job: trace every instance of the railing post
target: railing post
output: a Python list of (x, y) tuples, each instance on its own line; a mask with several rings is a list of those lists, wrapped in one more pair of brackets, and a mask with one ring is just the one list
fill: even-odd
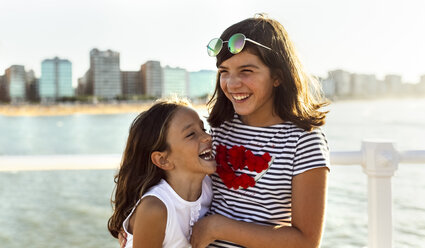
[(368, 175), (368, 248), (391, 248), (393, 244), (392, 233), (393, 228), (392, 223), (392, 202), (391, 179), (398, 167), (398, 154), (392, 142), (372, 141), (363, 141), (362, 146), (363, 160), (362, 165), (364, 173)]

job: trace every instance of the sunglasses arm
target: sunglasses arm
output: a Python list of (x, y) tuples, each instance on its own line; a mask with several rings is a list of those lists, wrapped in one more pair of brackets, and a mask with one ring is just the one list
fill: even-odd
[(255, 44), (264, 48), (269, 49), (267, 50), (272, 50), (272, 49), (255, 41), (248, 38), (245, 38), (245, 40)]

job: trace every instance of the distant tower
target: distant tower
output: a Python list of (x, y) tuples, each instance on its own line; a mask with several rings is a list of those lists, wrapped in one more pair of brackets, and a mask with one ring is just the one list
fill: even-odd
[(217, 75), (217, 71), (209, 70), (199, 70), (201, 71), (193, 72), (189, 72), (189, 87), (188, 96), (191, 98), (195, 98), (204, 97), (208, 95), (212, 95), (213, 92), (215, 87)]
[(418, 93), (423, 94), (425, 94), (425, 75), (421, 75), (420, 80), (417, 87), (418, 87)]
[(12, 66), (5, 70), (4, 82), (6, 85), (5, 87), (7, 92), (6, 93), (6, 98), (10, 99), (13, 102), (18, 102), (23, 101), (25, 100), (26, 92), (25, 94), (26, 86), (26, 74), (24, 66), (20, 65), (12, 65)]
[(61, 59), (56, 57), (52, 59), (46, 59), (42, 61), (40, 82), (39, 89), (40, 98), (44, 100), (55, 100), (62, 97), (70, 97), (74, 96), (74, 90), (72, 86), (72, 65), (70, 61), (65, 59)]
[(141, 66), (141, 72), (142, 94), (149, 96), (157, 97), (161, 97), (163, 88), (162, 87), (162, 70), (161, 65), (159, 61), (147, 61), (146, 63)]
[(91, 95), (93, 94), (89, 92), (88, 85), (88, 81), (90, 70), (88, 70), (84, 75), (83, 77), (79, 78), (78, 79), (78, 84), (76, 92), (77, 95), (82, 96)]
[(8, 93), (8, 89), (5, 81), (5, 76), (0, 76), (0, 102), (6, 102), (10, 100), (9, 97)]
[(396, 95), (401, 93), (402, 89), (402, 77), (399, 75), (386, 75), (384, 80), (387, 90), (385, 91), (391, 95)]
[(329, 76), (328, 77), (332, 79), (335, 83), (335, 92), (336, 96), (340, 96), (343, 97), (351, 95), (351, 89), (352, 91), (351, 84), (351, 76), (349, 72), (342, 70), (336, 70), (328, 72)]
[(99, 51), (98, 49), (94, 49), (90, 51), (90, 66), (87, 85), (88, 89), (87, 90), (89, 95), (99, 96), (104, 98), (111, 99), (122, 94), (121, 76), (120, 65), (120, 57), (119, 53), (110, 50), (104, 51)]
[(139, 95), (143, 94), (142, 93), (142, 85), (141, 81), (140, 72), (138, 71), (121, 71), (122, 85), (122, 94), (126, 96)]
[(378, 95), (379, 87), (378, 82), (376, 79), (375, 75), (371, 74), (358, 74), (354, 73), (352, 74), (351, 75), (351, 92), (352, 96), (361, 97), (373, 97)]
[(163, 84), (162, 96), (176, 95), (181, 96), (187, 96), (188, 90), (188, 74), (186, 70), (181, 68), (174, 68), (167, 66), (163, 68)]
[(425, 75), (421, 75), (420, 80), (420, 82), (418, 83), (425, 85)]
[(26, 96), (27, 100), (32, 101), (38, 101), (39, 99), (39, 79), (35, 77), (35, 74), (33, 70), (31, 70), (26, 73)]
[(335, 96), (336, 87), (334, 79), (333, 79), (330, 77), (329, 77), (325, 79), (319, 79), (324, 96), (328, 98), (334, 98)]

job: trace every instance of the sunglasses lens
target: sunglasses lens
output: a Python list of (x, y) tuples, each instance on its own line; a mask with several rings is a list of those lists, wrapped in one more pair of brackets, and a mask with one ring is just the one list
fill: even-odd
[(207, 52), (209, 56), (213, 57), (217, 55), (221, 50), (223, 45), (223, 41), (219, 38), (214, 38), (208, 43), (207, 48)]
[(240, 52), (241, 52), (244, 47), (245, 43), (245, 37), (243, 34), (239, 33), (238, 33), (231, 36), (228, 42), (228, 46), (229, 50), (232, 54), (236, 54)]

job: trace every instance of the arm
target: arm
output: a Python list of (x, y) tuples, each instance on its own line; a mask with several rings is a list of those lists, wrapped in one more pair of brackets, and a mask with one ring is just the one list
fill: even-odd
[(252, 223), (238, 221), (219, 215), (211, 215), (200, 220), (194, 225), (191, 241), (194, 248), (205, 247), (210, 243), (217, 239), (230, 241), (243, 246), (252, 247), (319, 247), (322, 234), (325, 213), (326, 195), (326, 187), (328, 168), (316, 168), (295, 176), (293, 180), (292, 193), (292, 226), (284, 226), (279, 228)]
[(167, 211), (166, 207), (162, 201), (155, 197), (151, 196), (146, 196), (141, 202), (137, 208), (135, 213), (133, 223), (130, 219), (130, 226), (132, 226), (133, 236), (133, 248), (150, 247), (161, 247), (165, 236), (165, 232), (167, 219)]

